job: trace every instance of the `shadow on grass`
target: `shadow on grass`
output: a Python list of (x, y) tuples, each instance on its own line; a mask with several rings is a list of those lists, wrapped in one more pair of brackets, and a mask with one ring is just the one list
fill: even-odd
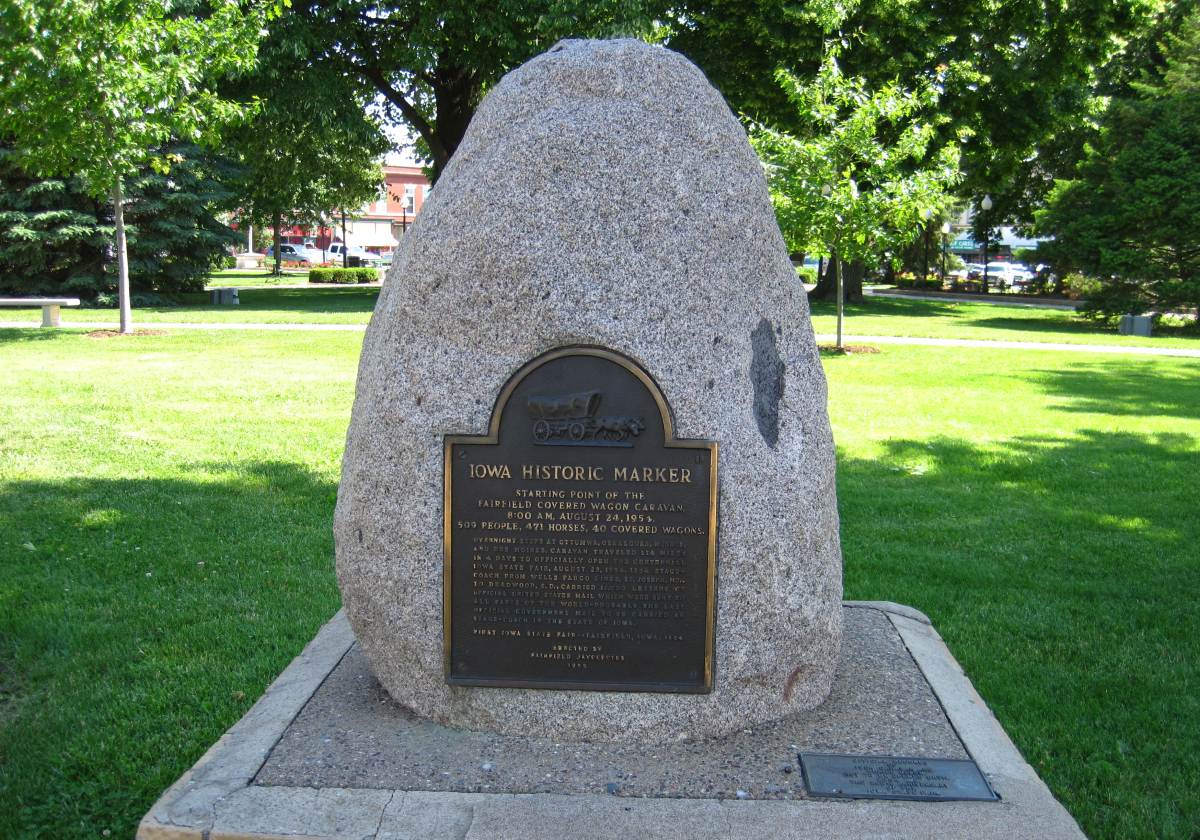
[(46, 341), (62, 335), (58, 330), (50, 328), (41, 328), (34, 325), (29, 328), (6, 328), (0, 329), (0, 344), (11, 343)]
[[(952, 301), (943, 302), (929, 300), (871, 297), (861, 302), (845, 304), (845, 312), (847, 317), (858, 315), (920, 317), (931, 317), (961, 314), (958, 304)], [(836, 315), (836, 303), (829, 301), (821, 301), (809, 299), (812, 315)]]
[[(374, 286), (349, 286), (342, 288), (307, 288), (295, 289), (266, 287), (240, 290), (238, 311), (286, 311), (316, 313), (369, 313), (373, 311), (380, 289)], [(194, 311), (230, 311), (231, 307), (210, 305), (207, 293), (193, 293), (181, 296), (181, 306), (166, 308), (146, 307), (148, 311), (171, 313)]]
[(976, 327), (1008, 331), (1023, 332), (1034, 331), (1072, 335), (1077, 334), (1116, 335), (1118, 330), (1098, 322), (1086, 320), (1071, 313), (1059, 310), (1053, 310), (1063, 317), (1045, 316), (1035, 318), (1007, 317), (1006, 316), (971, 318), (971, 325)]
[(1200, 366), (1166, 369), (1152, 361), (1131, 360), (1118, 367), (1110, 364), (1075, 364), (1068, 368), (1031, 371), (1022, 375), (1048, 392), (1064, 399), (1055, 409), (1072, 412), (1106, 414), (1116, 416), (1163, 416), (1200, 419)]
[(1200, 677), (1200, 617), (1193, 600), (1200, 587), (1200, 519), (1195, 513), (1196, 476), (1200, 476), (1200, 446), (1191, 435), (1085, 431), (1070, 439), (1028, 436), (986, 447), (947, 437), (888, 441), (878, 458), (839, 458), (839, 489), (847, 597), (905, 602), (926, 611), (1010, 734), (1091, 837), (1187, 837), (1200, 812), (1189, 782), (1200, 774), (1200, 707), (1193, 689)]
[(137, 822), (157, 796), (237, 720), (338, 607), (332, 564), (331, 522), (336, 483), (292, 462), (259, 462), (202, 466), (206, 478), (68, 478), (61, 481), (14, 481), (0, 486), (0, 658), (6, 665), (0, 715), (0, 756), (6, 782), (0, 786), (0, 837), (96, 837), (104, 827), (115, 837), (133, 837)]

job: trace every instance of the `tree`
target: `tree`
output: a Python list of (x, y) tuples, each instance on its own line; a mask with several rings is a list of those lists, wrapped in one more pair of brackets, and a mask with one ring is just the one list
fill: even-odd
[(431, 180), (436, 180), (461, 141), (482, 95), (506, 72), (548, 48), (563, 37), (648, 32), (657, 6), (649, 0), (500, 0), (481, 4), (468, 0), (384, 0), (367, 4), (357, 0), (296, 0), (282, 23), (296, 32), (296, 38), (320, 44), (321, 60), (331, 70), (353, 74), (369, 83), (386, 102), (389, 115), (404, 120), (418, 137), (417, 151), (429, 164)]
[[(117, 279), (105, 256), (114, 231), (111, 209), (90, 195), (78, 178), (38, 178), (16, 166), (10, 149), (0, 147), (0, 290), (16, 294), (73, 295), (90, 298), (117, 290)], [(215, 218), (215, 212), (231, 208), (232, 195), (227, 187), (229, 161), (192, 147), (176, 146), (164, 151), (164, 158), (174, 161), (166, 175), (146, 167), (126, 180), (127, 245), (132, 270), (131, 285), (135, 291), (171, 292), (202, 289), (204, 279), (235, 237), (231, 230)]]
[[(232, 210), (237, 198), (231, 187), (236, 176), (236, 167), (230, 159), (191, 145), (171, 144), (161, 156), (171, 164), (166, 174), (148, 166), (127, 179), (126, 224), (132, 289), (168, 293), (202, 291), (208, 275), (238, 240), (237, 233), (215, 217), (216, 212)], [(107, 207), (102, 217), (111, 226), (112, 220)]]
[(1090, 310), (1107, 318), (1131, 311), (1200, 307), (1200, 173), (1200, 98), (1196, 70), (1200, 63), (1200, 11), (1194, 11), (1165, 44), (1166, 63), (1146, 82), (1131, 85), (1130, 95), (1114, 100), (1101, 121), (1101, 128), (1072, 179), (1057, 182), (1045, 210), (1037, 214), (1037, 230), (1055, 241), (1041, 248), (1060, 271), (1079, 270), (1096, 277), (1099, 288), (1089, 301)]
[(258, 98), (262, 104), (253, 119), (231, 133), (226, 147), (245, 167), (238, 186), (244, 221), (273, 228), (275, 272), (280, 273), (280, 227), (321, 223), (334, 208), (353, 208), (377, 196), (383, 179), (380, 161), (391, 146), (377, 120), (366, 113), (371, 91), (361, 80), (314, 61), (310, 45), (294, 27), (277, 29), (262, 47), (258, 70), (240, 82), (239, 94)]
[[(755, 127), (750, 137), (766, 168), (771, 194), (785, 240), (792, 251), (832, 256), (836, 280), (833, 291), (840, 310), (844, 296), (841, 280), (842, 264), (848, 261), (873, 267), (911, 241), (933, 214), (951, 202), (949, 191), (958, 179), (958, 144), (953, 142), (936, 145), (936, 123), (923, 118), (938, 98), (934, 82), (908, 91), (893, 81), (871, 91), (863, 78), (845, 76), (839, 67), (836, 48), (831, 47), (814, 80), (808, 83), (783, 70), (776, 76), (795, 111), (794, 135), (762, 124)], [(861, 276), (854, 297), (861, 297)]]
[(91, 297), (106, 284), (103, 267), (105, 247), (111, 239), (111, 228), (106, 228), (98, 217), (96, 204), (76, 178), (39, 178), (23, 170), (14, 162), (11, 148), (0, 145), (0, 293), (15, 294), (58, 295), (68, 294)]
[[(667, 44), (695, 61), (738, 111), (751, 120), (786, 131), (798, 129), (795, 110), (773, 81), (777, 68), (810, 78), (822, 64), (824, 32), (843, 32), (842, 70), (849, 76), (862, 77), (872, 89), (895, 80), (904, 88), (919, 89), (938, 67), (941, 89), (936, 105), (941, 143), (956, 138), (960, 129), (970, 131), (962, 147), (960, 196), (993, 195), (996, 219), (1029, 218), (1051, 182), (1043, 173), (1044, 164), (1053, 168), (1073, 160), (1067, 139), (1091, 110), (1097, 68), (1120, 49), (1123, 39), (1140, 28), (1160, 4), (1157, 0), (1080, 0), (1069, 5), (1041, 0), (969, 0), (924, 4), (893, 0), (709, 0), (677, 6), (669, 18)], [(1049, 152), (1042, 147), (1053, 138), (1067, 151)]]
[(0, 0), (0, 134), (13, 138), (24, 168), (41, 175), (78, 175), (92, 195), (110, 197), (113, 206), (122, 333), (132, 333), (124, 207), (125, 180), (148, 164), (164, 171), (169, 168), (160, 151), (171, 139), (213, 143), (223, 125), (243, 115), (242, 104), (220, 97), (211, 89), (210, 81), (224, 74), (242, 72), (251, 68), (264, 22), (274, 6), (263, 0), (209, 0), (202, 8), (165, 0)]

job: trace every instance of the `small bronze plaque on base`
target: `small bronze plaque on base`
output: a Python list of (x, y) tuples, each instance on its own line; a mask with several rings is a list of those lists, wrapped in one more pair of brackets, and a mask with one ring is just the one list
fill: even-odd
[(446, 681), (453, 685), (635, 691), (704, 692), (711, 691), (716, 550), (717, 443), (703, 440), (675, 440), (670, 408), (654, 380), (635, 361), (607, 349), (581, 346), (553, 350), (524, 365), (500, 391), (486, 437), (445, 437), (444, 652)]
[(999, 799), (973, 760), (906, 757), (801, 753), (800, 758), (806, 788), (812, 796), (895, 800), (940, 801), (972, 800), (993, 801)]

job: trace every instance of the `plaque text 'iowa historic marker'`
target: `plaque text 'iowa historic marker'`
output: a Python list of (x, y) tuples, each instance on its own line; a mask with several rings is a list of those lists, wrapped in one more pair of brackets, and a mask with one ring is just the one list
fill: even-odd
[(570, 347), (545, 353), (518, 371), (500, 392), (487, 437), (447, 436), (445, 443), (445, 664), (447, 681), (453, 685), (508, 686), (636, 691), (706, 692), (711, 689), (716, 535), (717, 443), (674, 439), (670, 409), (653, 379), (632, 360), (604, 348)]

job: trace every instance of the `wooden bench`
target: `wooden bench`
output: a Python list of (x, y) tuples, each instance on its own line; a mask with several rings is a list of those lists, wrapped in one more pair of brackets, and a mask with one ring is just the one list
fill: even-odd
[(81, 301), (77, 298), (0, 298), (0, 307), (19, 307), (23, 308), (42, 307), (42, 327), (60, 327), (60, 306), (79, 306)]

